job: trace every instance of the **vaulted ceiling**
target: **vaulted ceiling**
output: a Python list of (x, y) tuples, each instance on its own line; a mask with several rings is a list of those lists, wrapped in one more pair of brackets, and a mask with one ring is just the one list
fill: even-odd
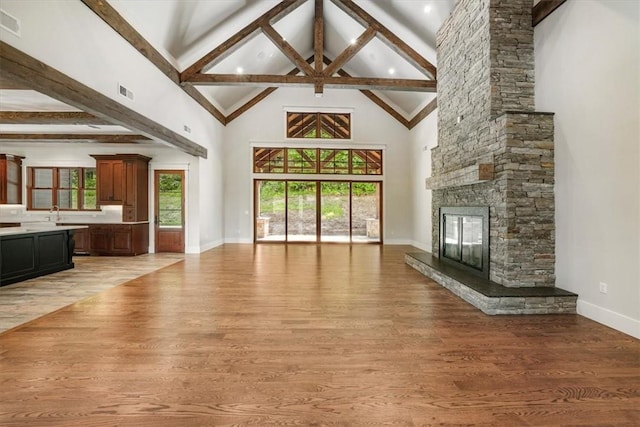
[[(410, 129), (435, 107), (436, 73), (435, 33), (456, 4), (454, 0), (175, 0), (79, 0), (95, 12), (223, 124), (229, 123), (279, 87), (288, 86), (304, 86), (320, 97), (325, 87), (358, 90)], [(74, 140), (91, 140), (91, 134), (105, 134), (113, 137), (94, 137), (95, 141), (119, 142), (118, 134), (125, 134), (142, 143), (148, 139), (119, 126), (115, 126), (23, 87), (12, 87), (10, 82), (0, 82), (0, 138), (17, 133), (40, 135), (31, 139), (47, 140), (53, 134), (80, 134)]]

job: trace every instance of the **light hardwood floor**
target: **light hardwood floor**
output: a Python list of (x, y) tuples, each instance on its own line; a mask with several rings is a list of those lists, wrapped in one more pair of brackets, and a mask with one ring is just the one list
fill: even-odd
[(355, 425), (640, 426), (640, 341), (576, 315), (524, 316), (486, 316), (403, 263), (403, 254), (413, 249), (407, 246), (345, 245), (225, 245), (137, 278), (0, 335), (0, 426), (102, 426)]

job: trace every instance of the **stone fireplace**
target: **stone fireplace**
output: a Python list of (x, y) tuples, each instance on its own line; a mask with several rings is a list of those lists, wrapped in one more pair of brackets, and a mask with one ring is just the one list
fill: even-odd
[[(439, 263), (448, 259), (442, 240), (446, 240), (446, 227), (442, 227), (442, 209), (480, 207), (488, 209), (488, 270), (481, 271), (488, 283), (510, 289), (523, 289), (521, 293), (511, 292), (508, 302), (495, 302), (487, 312), (502, 313), (501, 304), (514, 304), (513, 295), (526, 293), (524, 289), (554, 290), (555, 285), (554, 126), (552, 113), (536, 112), (534, 94), (534, 48), (532, 18), (533, 0), (460, 0), (437, 34), (438, 72), (438, 146), (431, 151), (432, 175), (425, 184), (432, 191), (432, 254), (427, 254)], [(575, 294), (572, 302), (567, 302), (566, 311), (555, 303), (541, 309), (527, 310), (524, 303), (514, 312), (575, 312)], [(478, 299), (473, 295), (466, 300)]]

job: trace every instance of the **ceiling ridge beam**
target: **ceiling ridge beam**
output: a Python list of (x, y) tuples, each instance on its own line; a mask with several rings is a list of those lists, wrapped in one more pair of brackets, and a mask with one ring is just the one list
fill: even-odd
[(333, 75), (358, 53), (358, 52), (376, 36), (376, 30), (370, 27), (369, 27), (351, 44), (332, 61), (325, 69), (323, 74), (328, 77)]
[[(194, 85), (217, 86), (225, 85), (230, 86), (253, 86), (262, 87), (266, 86), (283, 87), (306, 87), (315, 85), (317, 79), (313, 76), (285, 75), (243, 74), (196, 74), (188, 81)], [(358, 89), (425, 92), (435, 92), (437, 83), (433, 80), (403, 79), (363, 77), (331, 77), (322, 77), (323, 85), (341, 89)]]
[(360, 7), (351, 0), (331, 0), (334, 4), (355, 20), (365, 27), (372, 27), (378, 32), (375, 34), (393, 50), (428, 77), (435, 80), (437, 75), (436, 67), (425, 58), (412, 48), (395, 34)]
[(113, 125), (110, 121), (100, 118), (88, 113), (81, 111), (76, 112), (72, 111), (40, 111), (36, 112), (32, 111), (0, 111), (0, 124), (43, 124), (66, 125)]
[(219, 121), (224, 125), (225, 123), (225, 117), (207, 98), (194, 88), (184, 87), (181, 83), (180, 74), (178, 70), (161, 54), (129, 23), (105, 0), (81, 0), (84, 4), (98, 16), (117, 33), (137, 50), (162, 72), (172, 81), (180, 87), (199, 104)]
[(15, 48), (4, 41), (0, 41), (0, 59), (2, 63), (0, 70), (0, 77), (9, 79), (28, 86), (32, 89), (94, 115), (110, 121), (115, 125), (119, 125), (142, 134), (147, 137), (161, 140), (194, 156), (207, 157), (207, 149), (175, 132), (114, 100)]
[(291, 62), (306, 75), (310, 76), (314, 75), (314, 70), (304, 58), (269, 24), (265, 23), (260, 27), (265, 36), (270, 39)]
[(188, 67), (180, 74), (181, 81), (189, 81), (193, 75), (201, 72), (207, 65), (212, 66), (219, 62), (228, 56), (251, 39), (261, 31), (261, 27), (265, 24), (273, 24), (305, 2), (307, 0), (284, 0), (236, 33)]

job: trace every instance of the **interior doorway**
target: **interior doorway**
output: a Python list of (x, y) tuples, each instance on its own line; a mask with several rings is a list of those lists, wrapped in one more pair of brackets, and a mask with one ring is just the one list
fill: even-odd
[(184, 253), (185, 243), (184, 186), (184, 171), (180, 170), (157, 170), (154, 172), (155, 192), (155, 210), (154, 214), (155, 224), (155, 252), (173, 252)]

